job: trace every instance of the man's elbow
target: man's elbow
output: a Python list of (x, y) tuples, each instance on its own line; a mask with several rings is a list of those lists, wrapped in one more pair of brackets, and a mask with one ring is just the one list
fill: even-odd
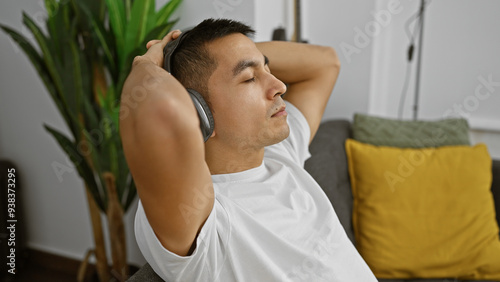
[(341, 63), (338, 57), (336, 50), (332, 47), (328, 46), (324, 46), (324, 57), (326, 66), (331, 69), (339, 71), (341, 66)]
[(326, 46), (322, 46), (322, 52), (321, 56), (322, 58), (320, 71), (320, 75), (330, 81), (335, 81), (338, 76), (340, 69), (341, 64), (336, 51), (333, 47)]

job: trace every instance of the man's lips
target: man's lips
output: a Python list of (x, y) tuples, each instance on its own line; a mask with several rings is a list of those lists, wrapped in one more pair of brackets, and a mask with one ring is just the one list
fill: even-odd
[(279, 110), (270, 117), (277, 117), (287, 115), (286, 109), (285, 111), (286, 106), (284, 106), (279, 109), (281, 110)]

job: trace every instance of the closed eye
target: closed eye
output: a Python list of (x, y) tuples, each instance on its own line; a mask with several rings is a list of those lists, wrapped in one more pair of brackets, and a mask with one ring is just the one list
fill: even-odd
[(248, 83), (251, 82), (255, 82), (255, 77), (253, 77), (249, 79), (244, 81), (244, 82)]

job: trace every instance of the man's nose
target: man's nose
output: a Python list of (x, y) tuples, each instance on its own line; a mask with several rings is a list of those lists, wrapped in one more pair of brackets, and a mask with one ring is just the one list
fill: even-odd
[(286, 92), (287, 88), (287, 86), (280, 80), (275, 77), (276, 76), (271, 75), (272, 77), (272, 83), (270, 91), (271, 96), (270, 98), (272, 99), (276, 97), (278, 95), (282, 95)]

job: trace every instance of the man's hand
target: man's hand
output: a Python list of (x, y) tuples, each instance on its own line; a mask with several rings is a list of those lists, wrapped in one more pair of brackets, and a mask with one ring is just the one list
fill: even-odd
[(212, 181), (205, 157), (203, 138), (200, 130), (199, 119), (192, 101), (184, 87), (161, 67), (163, 63), (163, 49), (167, 43), (180, 35), (180, 31), (172, 31), (161, 40), (150, 41), (147, 45), (148, 51), (143, 55), (135, 58), (132, 69), (123, 87), (120, 115), (120, 133), (127, 162), (135, 182), (140, 199), (149, 222), (159, 240), (165, 248), (181, 256), (189, 254), (197, 235), (213, 206), (214, 199)]
[(161, 40), (152, 40), (147, 43), (146, 46), (148, 50), (144, 55), (136, 57), (134, 61), (139, 60), (137, 61), (144, 62), (151, 62), (156, 65), (162, 67), (163, 65), (163, 58), (164, 60), (163, 50), (167, 43), (178, 38), (182, 32), (179, 30), (175, 30), (170, 32)]

